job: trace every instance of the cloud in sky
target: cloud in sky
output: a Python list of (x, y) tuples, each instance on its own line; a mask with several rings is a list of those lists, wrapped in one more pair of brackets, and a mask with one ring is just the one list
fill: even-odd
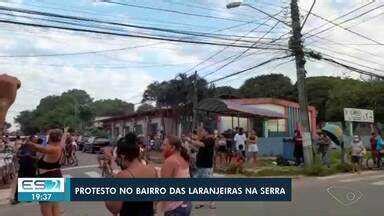
[[(0, 56), (9, 55), (68, 53), (114, 49), (159, 43), (155, 46), (94, 54), (53, 57), (25, 58), (0, 58), (1, 71), (18, 77), (22, 82), (22, 87), (19, 92), (16, 103), (11, 108), (6, 120), (11, 121), (22, 110), (35, 108), (41, 98), (53, 94), (60, 94), (64, 91), (75, 88), (85, 89), (94, 99), (117, 98), (134, 102), (140, 101), (140, 95), (148, 84), (155, 80), (163, 80), (172, 78), (178, 73), (185, 71), (223, 48), (210, 46), (173, 43), (166, 43), (145, 39), (128, 38), (53, 30), (30, 28), (0, 24)], [(43, 2), (33, 1), (12, 1), (14, 4), (8, 4), (3, 0), (0, 4), (15, 7), (33, 8), (58, 13), (95, 17), (129, 23), (194, 31), (210, 32), (237, 24), (236, 22), (195, 17), (142, 9), (125, 7), (87, 0), (78, 1), (72, 0), (60, 2), (49, 0)], [(265, 16), (251, 9), (244, 7), (227, 10), (225, 6), (230, 0), (197, 0), (193, 1), (169, 0), (157, 1), (156, 6), (151, 0), (131, 1), (132, 4), (154, 6), (193, 13), (238, 19), (264, 21)], [(384, 70), (383, 64), (384, 50), (383, 46), (372, 46), (340, 45), (314, 38), (305, 39), (305, 44), (309, 47), (352, 62), (369, 66)], [(363, 33), (369, 37), (381, 42), (384, 37), (383, 15), (384, 10), (381, 8), (376, 11), (343, 25), (354, 31)], [(331, 20), (368, 2), (364, 0), (341, 1), (335, 0), (322, 0), (317, 2), (313, 12)], [(217, 83), (217, 85), (230, 85), (237, 87), (246, 79), (252, 76), (268, 73), (284, 73), (294, 81), (296, 80), (294, 63), (287, 63), (276, 68), (280, 61), (272, 64)], [(257, 64), (276, 55), (269, 53), (245, 58), (207, 77), (209, 81)], [(327, 63), (308, 61), (307, 68), (308, 76), (326, 75), (359, 77), (358, 75), (338, 67), (331, 66)], [(350, 44), (357, 43), (373, 44), (370, 42), (337, 27), (320, 35), (335, 42)], [(271, 13), (281, 10), (281, 6), (289, 6), (286, 1), (247, 0), (247, 2)], [(204, 64), (209, 65), (242, 51), (241, 49), (229, 48), (214, 58)], [(243, 35), (257, 24), (251, 24), (218, 33)], [(303, 31), (305, 32), (325, 23), (324, 21), (311, 15)], [(289, 30), (279, 25), (275, 32), (266, 37), (276, 37)], [(182, 64), (176, 67), (140, 67), (148, 64)], [(380, 3), (375, 3), (351, 15), (348, 18), (378, 6)], [(309, 9), (312, 1), (300, 0), (301, 9)], [(205, 75), (215, 70), (220, 65), (203, 70), (198, 70), (200, 74)], [(249, 36), (262, 36), (263, 32), (253, 32)], [(358, 25), (358, 23), (374, 16), (378, 17)], [(106, 69), (117, 66), (128, 67), (123, 69)], [(262, 27), (258, 31), (267, 31), (269, 27)], [(283, 40), (281, 44), (286, 44), (288, 40)], [(267, 23), (273, 26), (274, 20)], [(200, 7), (205, 7), (211, 10), (205, 10)], [(302, 10), (302, 16), (307, 14)]]

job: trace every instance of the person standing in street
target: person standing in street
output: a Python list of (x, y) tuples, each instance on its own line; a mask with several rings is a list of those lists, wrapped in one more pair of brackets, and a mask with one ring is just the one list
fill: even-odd
[[(116, 161), (117, 165), (121, 168), (121, 171), (114, 176), (117, 178), (157, 178), (158, 176), (156, 169), (150, 165), (144, 165), (141, 161), (140, 157), (140, 153), (139, 138), (133, 133), (129, 133), (125, 136), (117, 141), (117, 156)], [(138, 202), (132, 201), (106, 201), (105, 204), (107, 208), (112, 214), (122, 216), (154, 216), (154, 201), (142, 201)]]
[(377, 154), (378, 156), (376, 145), (377, 142), (376, 137), (376, 133), (374, 132), (371, 133), (370, 142), (371, 152), (371, 156), (374, 162), (374, 164), (377, 164)]
[(301, 132), (299, 130), (295, 130), (294, 133), (294, 153), (295, 163), (298, 167), (303, 161), (303, 142)]
[(231, 163), (235, 147), (234, 141), (233, 138), (235, 134), (233, 130), (231, 129), (224, 133), (224, 135), (226, 139), (226, 150), (227, 150), (225, 158), (225, 164), (228, 165)]
[[(198, 149), (196, 160), (196, 165), (197, 169), (194, 178), (213, 178), (213, 166), (214, 154), (215, 140), (212, 134), (209, 133), (209, 130), (202, 127), (197, 129), (197, 135), (192, 137), (188, 139), (191, 145), (196, 146)], [(204, 203), (201, 203), (197, 205), (194, 207), (197, 209), (204, 207)], [(214, 201), (210, 203), (208, 208), (215, 209)]]
[[(36, 152), (32, 151), (32, 149), (25, 143), (21, 143), (16, 153), (18, 160), (19, 165), (18, 174), (17, 178), (33, 178), (36, 177)], [(15, 204), (19, 203), (17, 196), (18, 191), (17, 184), (17, 179), (16, 180), (16, 187), (14, 197), (11, 203)], [(32, 136), (29, 139), (33, 142), (35, 142), (40, 145), (42, 144), (43, 140), (41, 139), (37, 139), (36, 137)]]
[(380, 133), (379, 131), (376, 136), (376, 143), (377, 159), (377, 164), (378, 168), (381, 168), (382, 166), (382, 157), (384, 154), (384, 142)]
[(322, 132), (319, 133), (318, 148), (318, 152), (321, 156), (322, 164), (327, 166), (328, 168), (330, 167), (329, 154), (329, 149), (331, 144), (331, 140), (330, 139), (327, 135)]
[[(190, 178), (189, 167), (189, 156), (186, 148), (183, 147), (182, 142), (179, 138), (173, 136), (169, 136), (164, 140), (163, 149), (163, 155), (165, 159), (164, 163), (161, 170), (161, 178)], [(161, 202), (161, 208), (164, 212), (164, 216), (189, 216), (191, 212), (192, 204), (190, 201), (168, 201), (166, 202)]]
[(220, 134), (216, 140), (216, 146), (217, 144), (216, 151), (216, 164), (218, 168), (220, 168), (224, 167), (225, 163), (225, 158), (227, 150), (226, 148), (227, 146), (226, 139), (223, 134)]
[(361, 167), (361, 159), (363, 155), (364, 149), (363, 143), (358, 135), (355, 135), (351, 143), (351, 160), (353, 168), (353, 172), (355, 172), (360, 173)]
[[(241, 152), (242, 153), (244, 158), (246, 157), (245, 152), (245, 146), (247, 138), (245, 133), (243, 132), (243, 128), (239, 128), (239, 129), (238, 133), (234, 136), (234, 140), (236, 144), (236, 150)], [(240, 146), (242, 146), (242, 150), (240, 150)]]
[(252, 130), (252, 131), (249, 137), (248, 144), (249, 162), (252, 158), (252, 162), (253, 166), (255, 166), (257, 162), (257, 156), (259, 149), (258, 150), (257, 140), (257, 136), (255, 130)]
[[(62, 178), (61, 165), (61, 160), (63, 149), (61, 145), (62, 141), (63, 134), (62, 130), (58, 129), (54, 129), (49, 131), (49, 137), (47, 146), (42, 146), (41, 144), (35, 143), (29, 140), (26, 145), (32, 149), (33, 151), (42, 153), (42, 157), (37, 161), (37, 177), (46, 178)], [(57, 202), (41, 202), (40, 205), (41, 212), (43, 216), (59, 216), (60, 212), (59, 203)]]

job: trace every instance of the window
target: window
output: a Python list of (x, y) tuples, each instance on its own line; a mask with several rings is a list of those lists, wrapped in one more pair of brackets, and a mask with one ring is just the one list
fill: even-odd
[(143, 126), (141, 125), (135, 125), (134, 128), (134, 132), (138, 135), (144, 134), (143, 133)]
[(268, 120), (267, 123), (267, 128), (269, 132), (286, 132), (286, 120), (284, 119), (275, 119), (271, 120)]
[(158, 130), (158, 123), (151, 123), (150, 126), (150, 134), (153, 135), (157, 134)]
[(130, 127), (129, 126), (125, 126), (124, 129), (124, 135), (128, 134), (130, 131)]

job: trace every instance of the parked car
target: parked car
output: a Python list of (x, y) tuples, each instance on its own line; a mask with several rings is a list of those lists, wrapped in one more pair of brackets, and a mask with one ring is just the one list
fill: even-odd
[(110, 143), (111, 143), (109, 139), (100, 137), (90, 137), (86, 143), (85, 141), (85, 143), (82, 150), (84, 152), (89, 152), (94, 153), (100, 151), (100, 149), (106, 146), (110, 145)]
[(87, 141), (92, 137), (81, 137), (81, 138), (77, 144), (78, 145), (78, 149), (79, 151), (83, 151), (85, 143), (89, 142)]

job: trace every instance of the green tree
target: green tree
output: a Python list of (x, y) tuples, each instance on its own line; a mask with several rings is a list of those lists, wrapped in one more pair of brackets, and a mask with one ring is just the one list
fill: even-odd
[(92, 99), (85, 91), (74, 89), (63, 93), (59, 96), (48, 96), (42, 99), (34, 111), (24, 111), (19, 114), (15, 120), (20, 124), (20, 128), (24, 133), (29, 134), (35, 133), (44, 129), (56, 127), (70, 127), (79, 130), (91, 124), (93, 117), (92, 111), (88, 108), (92, 103)]
[(241, 97), (241, 95), (238, 89), (234, 88), (230, 86), (221, 86), (219, 87), (212, 87), (213, 95), (215, 97)]
[[(160, 107), (163, 106), (173, 106), (184, 105), (192, 102), (194, 91), (193, 92), (194, 87), (193, 84), (195, 79), (195, 75), (188, 76), (185, 74), (180, 74), (177, 78), (166, 81), (160, 82), (155, 82), (149, 85), (145, 91), (143, 95), (143, 102), (152, 101), (156, 102), (156, 105)], [(197, 83), (198, 100), (211, 96), (210, 89), (206, 80), (198, 76), (196, 77)]]
[(150, 104), (144, 103), (137, 108), (137, 112), (142, 112), (151, 110), (155, 108), (155, 107)]
[(369, 109), (373, 108), (374, 103), (372, 99), (373, 98), (369, 96), (369, 92), (373, 92), (372, 91), (369, 84), (357, 80), (347, 79), (341, 79), (336, 82), (334, 86), (330, 91), (329, 98), (326, 104), (326, 111), (325, 116), (326, 120), (331, 121), (343, 121), (344, 119), (343, 108), (354, 108)]
[(105, 100), (98, 100), (93, 103), (91, 107), (95, 116), (108, 116), (121, 115), (130, 113), (134, 112), (134, 106), (132, 103), (128, 103), (119, 99), (107, 99)]
[[(327, 121), (326, 116), (327, 102), (328, 102), (331, 91), (338, 83), (342, 82), (340, 78), (334, 77), (329, 77), (324, 76), (320, 77), (310, 77), (306, 79), (306, 90), (308, 99), (308, 103), (316, 108), (318, 112), (318, 120), (321, 121)], [(294, 94), (297, 99), (297, 91), (296, 84), (294, 90), (295, 88)]]
[(289, 78), (281, 74), (271, 74), (267, 75), (263, 75), (248, 79), (244, 83), (240, 88), (240, 92), (244, 97), (249, 98), (265, 97), (280, 98), (291, 99), (294, 91), (294, 87), (291, 82)]
[(15, 118), (15, 122), (19, 124), (20, 128), (20, 131), (27, 135), (33, 134), (39, 131), (38, 127), (35, 124), (35, 120), (34, 122), (35, 116), (35, 115), (33, 111), (27, 111), (27, 110), (19, 113), (19, 115)]

